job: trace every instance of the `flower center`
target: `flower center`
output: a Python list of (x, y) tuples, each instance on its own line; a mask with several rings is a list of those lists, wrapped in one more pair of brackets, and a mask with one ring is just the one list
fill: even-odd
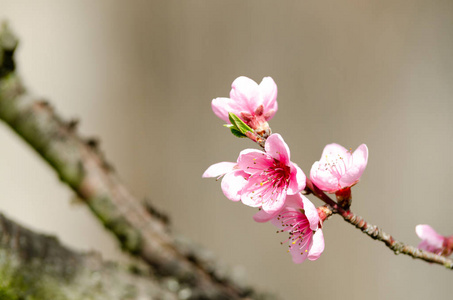
[(329, 153), (321, 160), (319, 165), (318, 170), (331, 171), (329, 172), (339, 180), (346, 172), (349, 166), (349, 163), (352, 158), (352, 149), (343, 154), (337, 153)]
[(302, 255), (303, 253), (308, 251), (307, 247), (310, 243), (313, 231), (310, 228), (310, 224), (302, 209), (300, 212), (286, 209), (286, 210), (277, 216), (277, 220), (281, 222), (282, 229), (276, 233), (285, 232), (289, 232), (289, 238), (280, 244), (288, 242), (288, 246), (289, 250), (296, 248), (302, 251), (300, 254)]
[(261, 105), (254, 111), (254, 113), (245, 112), (245, 111), (241, 112), (240, 115), (243, 120), (247, 125), (253, 129), (254, 129), (257, 134), (266, 138), (270, 136), (271, 132), (269, 126), (267, 122), (270, 116), (266, 114), (264, 114), (264, 109), (263, 105)]
[(267, 192), (271, 192), (273, 194), (277, 192), (280, 193), (287, 190), (288, 186), (290, 182), (290, 167), (289, 167), (274, 159), (273, 165), (268, 168), (264, 170), (259, 174), (260, 178), (260, 185), (262, 190)]

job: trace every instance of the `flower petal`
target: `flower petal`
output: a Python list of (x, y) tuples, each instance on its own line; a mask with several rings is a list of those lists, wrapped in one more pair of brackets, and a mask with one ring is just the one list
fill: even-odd
[(285, 203), (285, 207), (289, 207), (294, 208), (297, 210), (303, 209), (304, 207), (303, 198), (306, 198), (299, 193), (292, 195), (287, 195), (287, 197)]
[(321, 228), (314, 233), (313, 238), (312, 244), (309, 250), (308, 255), (308, 259), (310, 260), (314, 260), (318, 259), (324, 250), (325, 246), (323, 235)]
[(306, 185), (306, 177), (302, 170), (295, 164), (290, 162), (291, 173), (290, 178), (290, 182), (288, 186), (288, 191), (286, 192), (290, 195), (293, 195), (298, 193), (304, 189)]
[(272, 157), (277, 160), (286, 165), (288, 165), (290, 161), (290, 151), (288, 146), (284, 141), (280, 134), (275, 133), (275, 134), (270, 135), (267, 139), (265, 145), (265, 151)]
[(262, 102), (259, 91), (258, 84), (250, 78), (243, 76), (236, 78), (232, 84), (232, 89), (230, 92), (230, 98), (235, 101), (241, 106), (242, 110), (253, 114), (257, 107), (262, 104)]
[(366, 145), (362, 144), (355, 150), (351, 157), (349, 167), (346, 172), (340, 179), (340, 184), (341, 188), (349, 187), (357, 183), (362, 175), (366, 167), (368, 158), (368, 149)]
[(315, 206), (307, 197), (303, 196), (302, 195), (303, 207), (305, 212), (305, 216), (306, 216), (310, 224), (310, 229), (313, 230), (317, 230), (318, 228), (319, 220), (319, 216)]
[(256, 186), (259, 186), (260, 181), (260, 177), (256, 178), (252, 176), (245, 185), (242, 190), (241, 201), (246, 205), (252, 207), (258, 207), (262, 206), (263, 200), (263, 199), (262, 195), (255, 193), (256, 187)]
[(357, 166), (352, 166), (352, 167), (348, 169), (346, 173), (342, 175), (339, 181), (340, 188), (342, 189), (353, 186), (354, 185), (358, 182), (364, 170), (360, 170)]
[(352, 155), (352, 161), (353, 165), (358, 167), (357, 168), (359, 169), (358, 174), (359, 178), (361, 177), (367, 165), (368, 157), (368, 149), (366, 145), (362, 144), (356, 149)]
[(293, 262), (297, 264), (299, 264), (305, 261), (308, 255), (308, 253), (304, 251), (305, 252), (299, 252), (301, 251), (294, 248), (293, 247), (290, 251), (292, 258)]
[(253, 219), (257, 222), (262, 223), (267, 222), (274, 218), (277, 213), (278, 215), (278, 212), (277, 212), (273, 214), (269, 214), (265, 212), (265, 211), (261, 209), (253, 216)]
[(207, 178), (218, 177), (223, 175), (233, 170), (233, 169), (236, 165), (236, 163), (232, 162), (220, 162), (210, 166), (207, 170), (203, 173), (202, 178)]
[[(284, 206), (279, 210), (271, 214), (267, 213), (262, 209), (253, 216), (254, 220), (257, 222), (267, 222), (274, 218), (281, 212), (284, 210), (291, 211), (295, 214), (300, 214), (300, 210), (304, 208), (303, 196), (299, 193), (293, 195), (287, 195)], [(272, 223), (276, 226), (283, 229), (282, 225), (280, 220), (275, 219)], [(315, 209), (316, 214), (317, 216), (316, 207)], [(307, 199), (306, 197), (307, 201), (310, 201)]]
[(275, 114), (278, 108), (276, 98), (277, 100), (277, 86), (274, 81), (271, 77), (264, 77), (260, 84), (259, 83), (259, 88), (263, 102), (264, 112), (270, 112), (269, 116), (268, 116), (267, 120), (270, 120)]
[(366, 145), (367, 144), (361, 144), (354, 152), (352, 155), (354, 165), (358, 165), (362, 168), (365, 169), (368, 159), (368, 149)]
[(261, 173), (264, 170), (272, 166), (272, 159), (267, 154), (262, 151), (254, 149), (246, 149), (241, 151), (238, 158), (238, 167), (248, 173), (251, 174)]
[[(306, 245), (302, 248), (299, 248), (295, 246), (294, 246), (290, 248), (290, 253), (292, 257), (293, 262), (297, 264), (299, 264), (305, 261), (308, 255), (308, 249), (307, 249), (311, 243), (311, 241), (308, 241), (304, 244)], [(309, 239), (313, 238), (310, 235)]]
[(247, 177), (250, 176), (241, 170), (235, 170), (235, 171), (227, 173), (224, 177), (221, 184), (222, 191), (227, 198), (232, 201), (239, 201), (241, 198), (241, 193), (242, 189), (247, 182)]
[(229, 112), (234, 112), (237, 116), (238, 112), (237, 105), (233, 100), (229, 98), (220, 97), (212, 100), (211, 105), (213, 111), (215, 115), (229, 124), (231, 123), (229, 119)]
[(318, 161), (313, 164), (310, 173), (310, 177), (313, 183), (320, 189), (329, 193), (333, 193), (339, 189), (340, 189), (339, 182), (337, 178), (327, 169)]
[(333, 156), (331, 155), (337, 156), (335, 155), (340, 154), (342, 155), (348, 151), (346, 148), (340, 145), (335, 143), (332, 143), (325, 146), (322, 153), (321, 160), (322, 160), (327, 156)]
[(274, 214), (278, 212), (284, 206), (286, 198), (286, 193), (276, 193), (272, 196), (271, 194), (272, 199), (267, 199), (263, 196), (268, 194), (263, 194), (262, 208), (264, 211), (270, 214)]
[(444, 237), (436, 232), (431, 226), (425, 224), (421, 224), (416, 226), (416, 233), (419, 237), (421, 239), (426, 242), (431, 246), (439, 249), (443, 247)]

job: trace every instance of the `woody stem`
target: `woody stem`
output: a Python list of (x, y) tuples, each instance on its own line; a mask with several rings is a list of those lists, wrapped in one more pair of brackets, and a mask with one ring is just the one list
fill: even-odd
[(307, 177), (306, 188), (322, 201), (329, 205), (334, 209), (334, 213), (337, 213), (342, 216), (345, 221), (353, 225), (372, 238), (382, 242), (396, 254), (400, 254), (401, 253), (417, 259), (421, 259), (428, 262), (443, 265), (449, 269), (453, 269), (453, 260), (440, 255), (438, 255), (425, 251), (419, 249), (413, 246), (405, 244), (396, 240), (389, 234), (383, 231), (378, 227), (367, 222), (361, 217), (354, 214), (352, 211), (344, 209), (312, 183)]

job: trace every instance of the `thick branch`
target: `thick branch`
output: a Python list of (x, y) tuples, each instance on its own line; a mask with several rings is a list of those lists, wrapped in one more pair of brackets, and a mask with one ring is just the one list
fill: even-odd
[[(109, 230), (118, 238), (124, 250), (143, 259), (161, 276), (171, 276), (192, 287), (192, 299), (235, 299), (247, 297), (257, 297), (251, 289), (234, 282), (231, 278), (217, 276), (213, 264), (205, 261), (193, 247), (187, 252), (179, 246), (175, 240), (168, 232), (166, 222), (152, 214), (119, 180), (110, 163), (107, 162), (94, 141), (81, 138), (76, 132), (76, 122), (64, 122), (47, 102), (37, 100), (28, 95), (14, 70), (14, 64), (6, 64), (9, 60), (0, 61), (0, 69), (3, 76), (0, 80), (0, 118), (37, 151), (57, 172), (62, 182), (66, 183), (85, 201), (92, 211), (104, 225)], [(15, 45), (1, 44), (2, 36), (11, 35), (5, 31), (0, 34), (0, 49), (4, 57), (12, 57)]]
[(453, 269), (453, 260), (440, 255), (438, 255), (418, 249), (414, 247), (395, 240), (390, 234), (386, 233), (376, 226), (368, 223), (361, 217), (356, 215), (349, 210), (345, 210), (341, 207), (333, 200), (313, 184), (310, 179), (307, 179), (307, 188), (317, 197), (333, 208), (335, 212), (341, 215), (345, 221), (353, 225), (372, 238), (381, 241), (396, 254), (400, 254), (400, 253), (408, 255), (414, 258), (421, 259), (425, 261), (443, 265), (449, 269)]
[(0, 299), (11, 300), (32, 298), (37, 300), (52, 299), (60, 300), (73, 299), (107, 299), (111, 300), (130, 299), (178, 299), (178, 291), (170, 291), (165, 282), (160, 282), (148, 274), (137, 275), (112, 263), (103, 262), (99, 254), (93, 253), (80, 254), (65, 248), (53, 237), (35, 233), (17, 224), (0, 214)]

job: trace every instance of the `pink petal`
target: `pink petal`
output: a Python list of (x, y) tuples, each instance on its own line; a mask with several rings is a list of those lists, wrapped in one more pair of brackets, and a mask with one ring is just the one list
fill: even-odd
[(239, 201), (241, 198), (241, 193), (242, 189), (247, 182), (246, 178), (250, 176), (241, 170), (235, 170), (237, 171), (230, 172), (225, 175), (222, 181), (221, 186), (222, 190), (224, 194), (229, 200), (234, 201)]
[(255, 193), (256, 187), (256, 186), (260, 184), (261, 181), (259, 177), (255, 178), (256, 177), (250, 177), (248, 181), (243, 188), (242, 191), (241, 201), (246, 205), (252, 207), (258, 207), (262, 206), (263, 201), (263, 197), (260, 197), (259, 194)]
[(253, 216), (253, 219), (257, 222), (258, 222), (262, 223), (267, 222), (274, 218), (277, 213), (278, 215), (278, 212), (277, 212), (273, 214), (269, 214), (265, 212), (265, 211), (261, 209)]
[[(286, 196), (285, 205), (279, 210), (271, 214), (268, 213), (261, 209), (260, 211), (256, 213), (253, 217), (256, 222), (267, 222), (274, 218), (276, 216), (282, 211), (285, 209), (292, 211), (295, 211), (295, 213), (300, 213), (300, 209), (304, 209), (304, 204), (303, 200), (304, 196), (303, 196), (299, 193), (298, 193), (294, 195), (288, 195)], [(277, 227), (281, 227), (281, 221), (277, 220), (274, 220), (277, 221), (272, 223)], [(317, 216), (317, 211), (316, 214)]]
[(327, 156), (339, 154), (343, 155), (345, 153), (349, 150), (340, 145), (335, 143), (331, 143), (333, 144), (329, 144), (324, 147), (321, 159), (322, 160)]
[(303, 196), (302, 195), (303, 207), (305, 212), (305, 216), (306, 216), (310, 224), (310, 229), (314, 231), (318, 229), (319, 220), (319, 216), (315, 206), (307, 197)]
[(270, 120), (275, 114), (278, 108), (276, 98), (277, 100), (277, 86), (274, 81), (271, 77), (264, 77), (260, 84), (259, 83), (259, 87), (261, 94), (261, 96), (263, 100), (264, 112), (270, 112), (269, 116), (266, 120)]
[(420, 239), (427, 242), (431, 247), (434, 247), (440, 249), (443, 247), (444, 237), (436, 232), (431, 226), (425, 224), (421, 224), (416, 226), (416, 234), (418, 235)]
[(245, 111), (253, 114), (255, 110), (258, 106), (262, 104), (261, 102), (258, 84), (250, 78), (243, 76), (236, 78), (232, 84), (232, 89), (230, 92), (230, 98), (241, 104), (242, 109)]
[(318, 259), (324, 250), (325, 245), (323, 235), (321, 228), (314, 233), (313, 238), (312, 245), (308, 253), (308, 259), (310, 260), (314, 260)]
[(362, 144), (355, 150), (350, 161), (350, 166), (347, 171), (340, 180), (340, 184), (341, 188), (349, 187), (357, 183), (362, 175), (366, 167), (368, 158), (368, 149), (366, 145)]
[(271, 223), (275, 226), (280, 229), (286, 230), (286, 231), (290, 228), (286, 227), (289, 225), (283, 220), (285, 219), (287, 220), (291, 218), (297, 218), (302, 216), (302, 212), (301, 211), (302, 207), (298, 208), (288, 207), (285, 202), (285, 204), (282, 209), (281, 209), (275, 213), (269, 215), (273, 215), (273, 218), (271, 219)]
[(366, 167), (368, 159), (368, 149), (366, 145), (367, 144), (361, 144), (354, 152), (352, 156), (353, 156), (353, 161), (355, 165), (359, 165), (363, 167), (364, 168)]
[(282, 209), (285, 203), (286, 197), (286, 193), (275, 193), (270, 201), (270, 199), (265, 199), (264, 195), (263, 198), (262, 209), (266, 212), (270, 214), (274, 214), (278, 212), (281, 208)]
[(358, 167), (359, 171), (358, 170), (358, 175), (360, 178), (367, 165), (368, 157), (368, 149), (366, 145), (362, 144), (356, 149), (352, 155), (352, 161), (353, 165)]
[(352, 166), (352, 167), (348, 169), (346, 173), (342, 175), (339, 181), (339, 186), (340, 184), (341, 189), (352, 186), (358, 182), (364, 170), (360, 170), (357, 166)]
[(306, 247), (301, 248), (295, 247), (291, 247), (290, 252), (293, 262), (297, 264), (304, 262), (308, 255), (308, 251), (306, 251), (311, 242), (312, 241), (308, 241), (305, 246)]
[(230, 123), (231, 123), (229, 119), (229, 112), (233, 112), (233, 113), (237, 114), (238, 109), (237, 108), (237, 104), (232, 100), (228, 98), (224, 98), (220, 97), (221, 98), (216, 98), (212, 100), (211, 105), (213, 111), (215, 115), (229, 124)]
[(270, 156), (286, 165), (288, 165), (290, 161), (290, 152), (289, 148), (285, 142), (284, 141), (280, 134), (275, 133), (275, 134), (270, 135), (267, 139), (265, 145), (265, 150)]
[(304, 251), (301, 255), (301, 253), (300, 250), (294, 249), (294, 248), (290, 250), (291, 256), (292, 254), (292, 259), (294, 263), (299, 264), (305, 261), (308, 255), (308, 253)]
[(292, 195), (287, 195), (285, 203), (285, 207), (289, 207), (294, 208), (297, 210), (302, 209), (304, 208), (304, 204), (303, 200), (304, 196), (303, 196), (299, 193)]
[(287, 192), (289, 195), (293, 195), (298, 193), (304, 189), (306, 185), (306, 177), (302, 170), (295, 164), (294, 163), (290, 163), (291, 173), (290, 181)]
[(253, 149), (246, 149), (241, 151), (238, 158), (238, 167), (246, 172), (250, 174), (254, 174), (261, 173), (265, 169), (269, 168), (273, 163), (272, 159), (267, 154), (262, 151), (257, 150)]
[(338, 179), (334, 176), (333, 176), (329, 170), (325, 170), (325, 168), (321, 165), (322, 164), (318, 161), (313, 164), (313, 165), (310, 172), (310, 177), (312, 181), (317, 187), (323, 191), (330, 192), (328, 193), (333, 193), (339, 189), (340, 189)]
[(233, 170), (233, 169), (236, 165), (236, 163), (232, 162), (220, 162), (210, 166), (207, 170), (203, 173), (202, 178), (207, 178), (218, 177), (223, 175)]

